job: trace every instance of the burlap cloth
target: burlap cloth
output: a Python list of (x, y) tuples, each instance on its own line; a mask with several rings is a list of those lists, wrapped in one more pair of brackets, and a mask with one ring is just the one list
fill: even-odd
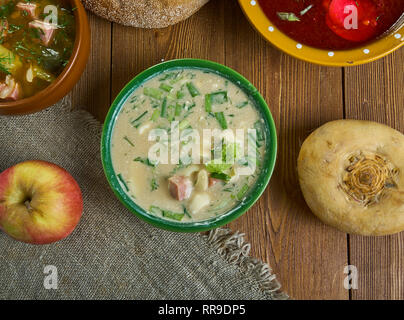
[[(69, 99), (67, 98), (54, 107), (36, 114), (16, 117), (0, 116), (0, 172), (9, 167), (24, 160), (40, 159), (55, 163), (65, 168), (76, 178), (82, 189), (84, 200), (84, 210), (82, 219), (73, 234), (65, 240), (52, 245), (34, 246), (17, 242), (0, 231), (0, 299), (281, 299), (287, 297), (279, 291), (279, 286), (268, 265), (248, 256), (250, 245), (244, 242), (242, 235), (223, 229), (217, 229), (208, 235), (172, 233), (155, 228), (143, 222), (126, 210), (114, 196), (105, 179), (100, 159), (100, 139), (101, 125), (84, 111), (70, 111)], [(57, 267), (58, 289), (44, 289), (44, 268), (49, 265)]]

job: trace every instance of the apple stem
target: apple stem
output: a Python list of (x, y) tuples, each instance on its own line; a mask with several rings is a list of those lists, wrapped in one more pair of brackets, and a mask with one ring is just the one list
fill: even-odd
[(29, 211), (31, 212), (33, 209), (31, 205), (31, 204), (30, 200), (26, 200), (24, 203), (24, 204), (28, 210)]

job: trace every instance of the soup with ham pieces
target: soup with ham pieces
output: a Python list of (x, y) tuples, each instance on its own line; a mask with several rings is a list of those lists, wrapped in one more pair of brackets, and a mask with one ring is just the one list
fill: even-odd
[(34, 95), (49, 86), (62, 72), (69, 60), (73, 50), (75, 38), (75, 25), (74, 8), (71, 8), (68, 1), (58, 0), (0, 0), (0, 102), (20, 100)]
[[(227, 213), (242, 203), (256, 184), (266, 152), (266, 125), (253, 101), (238, 85), (211, 71), (188, 68), (166, 71), (144, 82), (129, 96), (116, 120), (111, 143), (111, 153), (113, 166), (121, 187), (134, 202), (152, 215), (165, 219), (184, 223), (208, 220)], [(153, 157), (153, 150), (159, 151), (160, 159)]]

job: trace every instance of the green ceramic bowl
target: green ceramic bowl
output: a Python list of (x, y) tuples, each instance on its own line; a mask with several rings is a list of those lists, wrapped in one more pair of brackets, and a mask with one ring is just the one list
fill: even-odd
[[(140, 218), (157, 227), (173, 231), (182, 232), (199, 232), (209, 230), (229, 223), (244, 214), (259, 198), (267, 187), (275, 166), (277, 150), (277, 141), (275, 125), (271, 114), (265, 101), (256, 88), (246, 79), (238, 73), (231, 69), (220, 64), (210, 61), (194, 59), (183, 59), (169, 61), (156, 65), (146, 70), (138, 75), (124, 87), (113, 103), (106, 118), (103, 130), (101, 145), (101, 153), (104, 170), (108, 181), (115, 194), (124, 205), (133, 213)], [(140, 85), (149, 79), (165, 71), (180, 68), (190, 68), (208, 71), (215, 73), (231, 81), (243, 89), (255, 104), (266, 124), (266, 153), (263, 162), (263, 167), (256, 183), (247, 195), (245, 199), (234, 208), (222, 215), (203, 221), (184, 223), (164, 219), (151, 214), (136, 204), (132, 198), (124, 191), (113, 168), (111, 156), (111, 140), (116, 120), (125, 102)]]

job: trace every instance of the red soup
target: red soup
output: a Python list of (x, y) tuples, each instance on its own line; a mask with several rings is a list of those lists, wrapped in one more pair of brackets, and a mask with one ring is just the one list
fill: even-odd
[(295, 40), (303, 44), (322, 49), (340, 50), (353, 48), (375, 39), (390, 29), (400, 18), (404, 13), (404, 0), (259, 0), (260, 5), (267, 16), (280, 30)]

